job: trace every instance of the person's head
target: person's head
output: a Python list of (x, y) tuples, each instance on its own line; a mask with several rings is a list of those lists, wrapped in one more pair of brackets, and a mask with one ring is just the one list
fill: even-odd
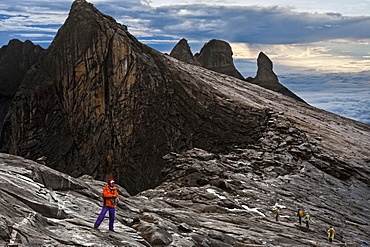
[(110, 178), (108, 181), (108, 185), (112, 187), (113, 187), (115, 183), (114, 178)]
[(332, 228), (332, 226), (329, 227)]

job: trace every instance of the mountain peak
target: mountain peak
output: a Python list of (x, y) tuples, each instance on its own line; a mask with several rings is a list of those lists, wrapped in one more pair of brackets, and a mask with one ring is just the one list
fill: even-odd
[[(229, 111), (236, 103), (228, 102), (221, 92), (206, 83), (196, 75), (191, 75), (167, 56), (140, 43), (122, 26), (84, 1), (77, 1), (72, 7), (70, 14), (41, 60), (34, 69), (27, 74), (14, 107), (7, 122), (4, 126), (4, 133), (2, 138), (3, 148), (8, 152), (34, 159), (47, 155), (51, 167), (74, 176), (88, 174), (103, 180), (109, 176), (124, 184), (131, 193), (135, 193), (158, 184), (165, 161), (161, 158), (170, 151), (179, 152), (195, 147), (203, 148), (207, 150), (224, 150), (236, 145), (244, 145), (255, 142), (266, 125), (266, 108), (258, 106), (250, 106), (242, 102), (238, 103), (238, 111)], [(209, 75), (208, 81), (212, 78), (217, 75)], [(26, 129), (19, 133), (17, 129)]]
[[(103, 14), (85, 1), (75, 1), (68, 18), (51, 45), (27, 72), (7, 114), (0, 138), (0, 149), (8, 154), (0, 154), (0, 184), (4, 187), (1, 191), (0, 211), (4, 213), (5, 223), (0, 225), (1, 241), (14, 244), (59, 245), (89, 245), (98, 241), (103, 245), (119, 245), (130, 243), (136, 246), (159, 246), (203, 246), (287, 245), (294, 246), (325, 245), (326, 238), (322, 233), (330, 222), (338, 231), (335, 241), (341, 244), (356, 244), (370, 241), (367, 233), (369, 205), (365, 196), (369, 189), (370, 126), (322, 110), (265, 88), (198, 66), (182, 62), (142, 44), (114, 19)], [(125, 193), (117, 209), (117, 233), (102, 229), (91, 231), (101, 199), (100, 193), (105, 183), (92, 179), (105, 180), (113, 176), (117, 184), (124, 187), (132, 196)], [(315, 223), (308, 229), (299, 225), (296, 216), (297, 206), (311, 213)], [(272, 63), (262, 52), (258, 60), (261, 71), (272, 73)], [(230, 56), (230, 51), (225, 43), (212, 41), (203, 52), (217, 48)], [(276, 222), (272, 212), (273, 207), (282, 205), (283, 218)], [(42, 161), (48, 168), (25, 159), (36, 160), (40, 157), (48, 157)], [(20, 221), (23, 225), (21, 237), (17, 229)], [(50, 168), (66, 173), (70, 176), (56, 172)], [(9, 203), (20, 206), (9, 208)]]
[(170, 54), (170, 56), (171, 56), (181, 61), (186, 62), (192, 64), (199, 64), (195, 62), (194, 58), (187, 40), (184, 38), (178, 42), (172, 50)]
[(273, 69), (273, 64), (272, 62), (265, 53), (261, 52), (260, 52), (257, 59), (257, 64), (258, 68), (257, 73), (255, 78), (249, 77), (246, 80), (249, 82), (256, 84), (260, 86), (282, 94), (290, 97), (299, 101), (303, 102), (305, 101), (284, 86), (279, 82), (278, 78), (274, 72)]
[(227, 42), (222, 40), (212, 39), (204, 45), (199, 53), (195, 54), (195, 60), (199, 62), (202, 66), (208, 69), (221, 73), (233, 76), (239, 79), (245, 80), (244, 78), (236, 68), (235, 68), (232, 56), (233, 54), (230, 44)]
[(187, 40), (183, 38), (176, 45), (169, 55), (175, 58), (186, 63), (198, 65), (211, 70), (224, 74), (228, 75), (244, 80), (243, 76), (240, 73), (235, 67), (232, 56), (233, 54), (230, 44), (225, 41), (213, 39), (206, 43), (202, 48), (200, 52), (193, 55), (188, 44)]

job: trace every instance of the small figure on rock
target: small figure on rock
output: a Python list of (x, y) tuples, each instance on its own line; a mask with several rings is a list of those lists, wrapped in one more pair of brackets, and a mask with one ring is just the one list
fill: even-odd
[(307, 212), (304, 218), (304, 219), (306, 223), (306, 227), (309, 228), (309, 224), (310, 218), (309, 212), (308, 214)]
[(297, 212), (297, 215), (299, 219), (299, 223), (301, 226), (302, 217), (304, 216), (303, 211), (299, 208)]
[(330, 227), (327, 231), (328, 235), (328, 238), (329, 242), (333, 242), (334, 237), (335, 233), (335, 231), (333, 227), (331, 225)]
[(280, 212), (279, 207), (276, 207), (274, 211), (275, 216), (276, 220), (277, 222), (279, 217)]
[(118, 192), (117, 187), (114, 186), (115, 182), (113, 178), (112, 178), (108, 180), (108, 185), (103, 189), (103, 193), (102, 197), (103, 201), (103, 207), (101, 212), (94, 225), (94, 228), (98, 228), (104, 219), (107, 212), (108, 210), (109, 212), (109, 231), (114, 231), (115, 208), (115, 207), (118, 201), (119, 196)]

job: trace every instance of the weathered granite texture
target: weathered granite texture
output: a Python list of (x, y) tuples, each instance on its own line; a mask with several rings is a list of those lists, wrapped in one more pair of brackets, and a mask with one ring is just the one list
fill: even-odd
[[(49, 246), (211, 246), (326, 246), (326, 229), (331, 225), (338, 231), (333, 244), (352, 246), (370, 245), (369, 222), (370, 126), (316, 108), (287, 96), (221, 73), (183, 62), (160, 53), (140, 43), (122, 26), (83, 0), (75, 0), (68, 18), (51, 45), (40, 59), (27, 73), (18, 91), (1, 135), (1, 148), (10, 154), (0, 154), (0, 245)], [(106, 222), (97, 231), (91, 228), (101, 208), (101, 190), (108, 177), (115, 177), (123, 196), (117, 210), (116, 232), (108, 232)], [(297, 207), (311, 214), (312, 220), (309, 229), (299, 225), (296, 215)], [(281, 208), (280, 221), (276, 222), (273, 213), (275, 205)], [(30, 160), (38, 159), (47, 166)]]
[(242, 102), (236, 103), (225, 100), (223, 93), (187, 71), (177, 67), (176, 63), (167, 56), (140, 43), (121, 25), (111, 18), (99, 12), (93, 5), (82, 0), (78, 0), (73, 3), (69, 16), (58, 32), (53, 42), (45, 52), (42, 58), (27, 74), (11, 108), (9, 118), (4, 125), (0, 144), (3, 151), (33, 159), (43, 156), (47, 157), (49, 166), (74, 176), (88, 174), (100, 179), (114, 175), (132, 194), (157, 185), (164, 162), (161, 157), (170, 151), (179, 152), (196, 147), (212, 150), (224, 150), (235, 145), (253, 143), (258, 139), (266, 125), (266, 107), (251, 106)]

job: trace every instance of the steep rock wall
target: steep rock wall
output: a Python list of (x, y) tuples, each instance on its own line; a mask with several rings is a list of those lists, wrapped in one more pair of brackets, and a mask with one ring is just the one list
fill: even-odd
[(171, 151), (179, 151), (195, 147), (199, 147), (208, 150), (222, 150), (234, 145), (252, 143), (258, 139), (266, 121), (266, 108), (254, 108), (243, 104), (236, 106), (220, 97), (218, 90), (187, 74), (171, 67), (171, 61), (164, 55), (142, 44), (127, 32), (126, 27), (115, 22), (112, 18), (102, 14), (92, 5), (83, 0), (76, 0), (73, 4), (69, 16), (42, 59), (27, 75), (17, 95), (8, 120), (5, 124), (1, 140), (2, 149), (10, 153), (33, 159), (46, 155), (48, 165), (73, 176), (88, 174), (103, 180), (112, 175), (132, 193), (136, 193), (157, 184), (164, 163), (162, 156)]

